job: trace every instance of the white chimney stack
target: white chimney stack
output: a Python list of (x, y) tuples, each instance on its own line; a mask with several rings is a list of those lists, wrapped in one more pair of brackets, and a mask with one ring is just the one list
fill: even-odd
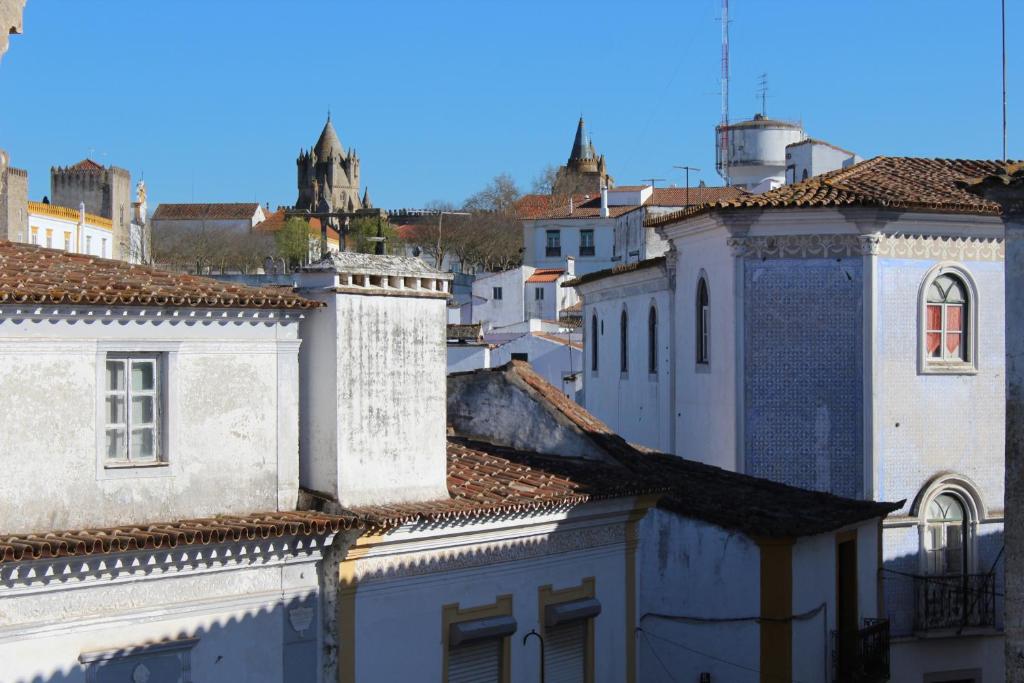
[(303, 487), (334, 497), (342, 507), (417, 502), (447, 498), (446, 375), (446, 309), (452, 275), (435, 271), (417, 258), (341, 252), (331, 255), (295, 274), (302, 295), (326, 303), (325, 308), (308, 312), (301, 324), (300, 383), (300, 480)]
[(602, 184), (600, 189), (601, 195), (600, 212), (599, 214), (601, 218), (606, 218), (609, 216), (608, 199), (608, 190), (606, 185)]

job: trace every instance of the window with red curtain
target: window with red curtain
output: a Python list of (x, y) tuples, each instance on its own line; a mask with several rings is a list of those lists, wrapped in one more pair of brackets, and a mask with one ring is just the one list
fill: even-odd
[(929, 287), (927, 295), (925, 329), (925, 349), (928, 359), (936, 361), (963, 361), (967, 360), (965, 339), (966, 333), (966, 288), (960, 279), (948, 274), (943, 274), (936, 278)]

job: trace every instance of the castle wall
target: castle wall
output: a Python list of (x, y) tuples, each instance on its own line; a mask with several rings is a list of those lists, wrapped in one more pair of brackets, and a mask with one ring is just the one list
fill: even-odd
[(28, 194), (28, 176), (27, 171), (11, 167), (6, 167), (1, 171), (0, 184), (0, 239), (19, 241), (25, 241), (28, 233), (28, 214), (27, 210)]

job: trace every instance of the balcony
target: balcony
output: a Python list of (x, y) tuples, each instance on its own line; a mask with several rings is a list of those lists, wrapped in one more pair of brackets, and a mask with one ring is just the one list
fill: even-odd
[(919, 576), (914, 578), (915, 590), (915, 630), (921, 632), (941, 629), (990, 628), (995, 626), (995, 578), (989, 574), (968, 575), (934, 576)]
[(561, 256), (561, 250), (560, 246), (547, 246), (545, 253), (546, 257), (553, 258), (551, 257), (557, 258)]
[(583, 257), (588, 256), (595, 256), (595, 247), (592, 245), (581, 245), (579, 248), (579, 256)]
[(865, 619), (863, 627), (846, 635), (832, 630), (834, 679), (835, 683), (879, 683), (890, 680), (890, 666), (889, 621), (885, 619)]

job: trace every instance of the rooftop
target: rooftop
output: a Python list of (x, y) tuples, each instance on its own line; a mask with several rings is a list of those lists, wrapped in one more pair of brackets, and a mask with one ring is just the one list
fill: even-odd
[(604, 269), (579, 276), (572, 280), (563, 283), (562, 287), (573, 287), (621, 274), (651, 268), (658, 268), (663, 267), (667, 259), (663, 256), (652, 258), (639, 261), (627, 264), (620, 264), (608, 269)]
[(656, 227), (711, 212), (747, 209), (776, 208), (874, 207), (926, 212), (983, 215), (999, 215), (1001, 210), (998, 204), (981, 198), (965, 189), (965, 184), (979, 177), (1002, 173), (1006, 167), (1001, 161), (959, 160), (880, 156), (794, 184), (788, 185), (760, 194), (747, 194), (734, 198), (714, 201), (680, 211), (649, 218), (645, 224), (649, 227)]
[[(578, 194), (572, 196), (572, 212), (569, 211), (569, 197), (539, 194), (522, 196), (516, 203), (517, 217), (522, 220), (577, 218), (600, 218), (600, 194), (590, 195)], [(717, 186), (696, 186), (689, 188), (655, 188), (642, 206), (682, 207), (740, 197), (747, 193), (739, 187)], [(609, 217), (617, 217), (638, 209), (640, 204), (609, 206)], [(609, 191), (633, 192), (641, 190), (646, 186), (619, 186)]]
[(0, 303), (115, 305), (176, 307), (273, 309), (284, 308), (308, 309), (318, 307), (320, 303), (304, 299), (286, 288), (248, 287), (187, 274), (164, 271), (151, 267), (31, 245), (0, 240)]
[(171, 204), (163, 203), (159, 205), (153, 215), (152, 220), (251, 220), (261, 206), (256, 202), (244, 202), (242, 203), (187, 203)]
[[(254, 230), (257, 232), (268, 233), (274, 233), (282, 229), (289, 218), (286, 214), (286, 209), (280, 208), (275, 211), (266, 213), (266, 219), (255, 226)], [(319, 218), (313, 217), (306, 218), (302, 216), (296, 216), (308, 221), (310, 228), (310, 234), (319, 237), (321, 233), (321, 223)], [(327, 231), (329, 240), (339, 241), (340, 237), (338, 231), (328, 226)]]
[(565, 269), (543, 268), (537, 268), (529, 277), (526, 281), (528, 283), (547, 283), (554, 282), (565, 273)]
[(436, 270), (417, 257), (393, 255), (374, 255), (355, 252), (335, 252), (315, 263), (304, 266), (300, 270), (307, 272), (333, 272), (355, 274), (382, 274), (412, 277), (429, 277), (442, 280), (451, 280), (454, 275)]

